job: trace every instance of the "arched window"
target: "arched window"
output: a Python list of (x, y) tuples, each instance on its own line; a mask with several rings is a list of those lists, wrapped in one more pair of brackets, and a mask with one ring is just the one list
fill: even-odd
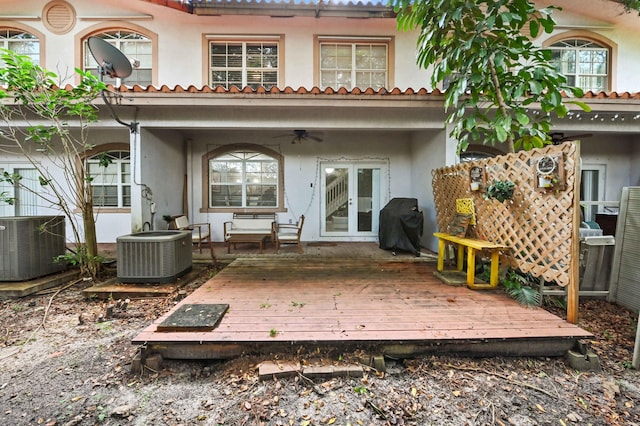
[(572, 38), (559, 41), (554, 43), (549, 46), (552, 54), (552, 62), (558, 71), (567, 77), (570, 85), (578, 87), (586, 91), (592, 91), (597, 92), (610, 90), (610, 50), (607, 46), (591, 40), (579, 38)]
[(206, 172), (206, 184), (203, 193), (207, 209), (236, 209), (241, 208), (273, 211), (282, 207), (283, 196), (282, 191), (282, 155), (263, 147), (254, 145), (233, 145), (204, 154), (203, 168)]
[(459, 154), (460, 160), (462, 162), (468, 162), (487, 158), (491, 158), (500, 155), (504, 154), (504, 152), (497, 148), (491, 146), (476, 144), (470, 144), (467, 149)]
[[(103, 78), (104, 82), (116, 86), (124, 84), (131, 85), (137, 84), (141, 86), (147, 86), (152, 84), (153, 74), (152, 70), (153, 62), (153, 43), (151, 39), (137, 32), (122, 30), (116, 30), (93, 34), (93, 36), (100, 37), (120, 50), (134, 64), (132, 74), (123, 81), (120, 79), (113, 79), (106, 75)], [(88, 38), (83, 41), (84, 69), (91, 71), (94, 75), (98, 75), (98, 65), (91, 53), (87, 42)]]
[[(10, 29), (4, 28), (0, 30), (0, 48), (12, 51), (18, 54), (30, 57), (33, 63), (39, 65), (40, 63), (40, 41), (38, 37), (30, 33), (17, 29)], [(0, 59), (0, 66), (5, 65)]]
[(93, 151), (93, 153), (85, 159), (90, 180), (93, 191), (93, 205), (97, 207), (118, 208), (127, 208), (131, 207), (131, 175), (130, 154), (128, 150), (111, 150)]

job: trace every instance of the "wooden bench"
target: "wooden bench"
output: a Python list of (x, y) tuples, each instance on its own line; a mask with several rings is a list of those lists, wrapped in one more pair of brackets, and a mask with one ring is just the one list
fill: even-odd
[[(444, 269), (445, 243), (449, 242), (457, 245), (457, 271), (463, 271), (464, 251), (466, 247), (467, 250), (467, 287), (474, 289), (489, 289), (496, 288), (498, 284), (499, 254), (500, 250), (508, 249), (508, 247), (503, 245), (497, 244), (487, 241), (469, 238), (464, 238), (444, 233), (434, 233), (434, 236), (438, 238), (438, 257), (437, 270), (442, 273)], [(491, 252), (491, 259), (490, 280), (489, 284), (475, 282), (475, 259), (476, 251), (484, 251), (482, 250)]]
[(262, 253), (263, 243), (266, 238), (274, 239), (274, 228), (276, 220), (276, 213), (233, 213), (233, 220), (224, 222), (224, 240), (227, 245), (227, 252), (230, 253), (231, 244), (235, 245), (237, 243), (258, 243), (260, 246), (260, 253)]

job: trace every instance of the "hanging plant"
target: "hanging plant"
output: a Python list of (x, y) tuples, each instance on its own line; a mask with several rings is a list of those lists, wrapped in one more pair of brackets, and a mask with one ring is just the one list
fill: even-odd
[(502, 203), (507, 200), (510, 200), (513, 196), (515, 185), (514, 183), (508, 180), (495, 180), (487, 187), (485, 197), (488, 199), (495, 199)]

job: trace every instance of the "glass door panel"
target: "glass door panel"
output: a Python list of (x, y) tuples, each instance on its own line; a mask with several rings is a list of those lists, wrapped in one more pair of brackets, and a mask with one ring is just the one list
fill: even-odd
[(321, 234), (328, 236), (361, 236), (372, 237), (377, 235), (381, 200), (381, 166), (375, 166), (355, 164), (332, 164), (323, 164), (322, 171), (324, 203), (321, 209), (323, 220)]
[(349, 229), (349, 218), (351, 209), (349, 184), (350, 178), (349, 168), (337, 167), (324, 167), (325, 206), (325, 228), (326, 232), (331, 232), (346, 233)]

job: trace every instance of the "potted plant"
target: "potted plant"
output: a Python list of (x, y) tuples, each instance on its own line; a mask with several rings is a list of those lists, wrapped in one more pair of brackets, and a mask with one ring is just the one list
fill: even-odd
[(494, 180), (491, 184), (487, 186), (485, 197), (488, 199), (495, 199), (502, 203), (507, 200), (510, 200), (513, 196), (515, 185), (514, 183), (508, 180)]

